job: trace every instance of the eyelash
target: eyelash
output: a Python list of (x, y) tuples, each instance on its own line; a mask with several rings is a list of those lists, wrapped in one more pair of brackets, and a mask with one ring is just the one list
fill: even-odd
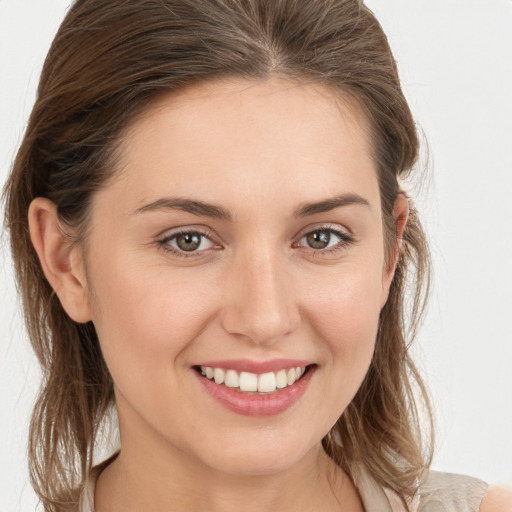
[[(206, 238), (212, 243), (212, 236), (211, 232), (195, 229), (191, 230), (182, 230), (175, 232), (170, 235), (157, 241), (158, 245), (165, 251), (181, 258), (191, 258), (200, 256), (203, 251), (192, 251), (188, 253), (174, 248), (169, 245), (169, 242), (182, 235), (194, 235)], [(327, 226), (323, 226), (305, 233), (299, 238), (299, 242), (309, 235), (314, 233), (327, 232), (331, 235), (337, 236), (340, 240), (337, 244), (332, 247), (324, 249), (315, 249), (311, 247), (307, 248), (312, 251), (314, 255), (319, 254), (325, 255), (329, 254), (333, 254), (344, 249), (356, 241), (353, 237), (345, 232)], [(301, 247), (294, 243), (292, 247)]]
[(175, 232), (168, 236), (158, 241), (158, 245), (166, 252), (170, 253), (178, 257), (185, 258), (198, 257), (203, 251), (196, 251), (188, 253), (174, 248), (169, 245), (169, 241), (176, 239), (182, 235), (196, 235), (205, 238), (212, 242), (212, 234), (207, 231), (203, 231), (196, 229), (191, 230), (182, 230)]

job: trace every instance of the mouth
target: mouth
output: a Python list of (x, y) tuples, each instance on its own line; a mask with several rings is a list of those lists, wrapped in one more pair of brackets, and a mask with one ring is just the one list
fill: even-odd
[(277, 394), (288, 388), (292, 387), (302, 380), (305, 376), (309, 374), (316, 365), (311, 364), (303, 366), (297, 366), (289, 368), (285, 367), (276, 371), (263, 373), (255, 373), (247, 371), (240, 371), (210, 366), (194, 366), (193, 368), (201, 377), (210, 381), (216, 385), (221, 387), (228, 388), (232, 391), (247, 395), (268, 395)]

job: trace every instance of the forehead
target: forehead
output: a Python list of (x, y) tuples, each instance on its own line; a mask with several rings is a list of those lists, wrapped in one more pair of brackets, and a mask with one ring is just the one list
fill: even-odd
[(121, 147), (121, 167), (125, 191), (141, 204), (166, 190), (174, 196), (196, 194), (209, 197), (219, 195), (218, 199), (248, 196), (265, 196), (283, 193), (328, 196), (335, 186), (342, 192), (355, 187), (376, 189), (376, 176), (367, 124), (362, 112), (346, 96), (319, 85), (290, 83), (277, 78), (261, 82), (239, 81), (219, 81), (194, 86), (160, 98), (127, 128)]

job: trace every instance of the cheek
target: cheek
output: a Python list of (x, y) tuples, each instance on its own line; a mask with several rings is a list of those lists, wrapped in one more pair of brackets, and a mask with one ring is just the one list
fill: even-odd
[(125, 261), (124, 265), (112, 264), (96, 270), (95, 274), (91, 276), (94, 293), (93, 321), (99, 337), (105, 359), (116, 384), (120, 384), (123, 379), (145, 374), (155, 375), (160, 370), (167, 373), (169, 368), (187, 346), (199, 335), (208, 319), (211, 306), (211, 296), (193, 288), (193, 283), (183, 275), (174, 272), (172, 281), (164, 270), (160, 272), (154, 268), (140, 271), (140, 265), (129, 266)]
[(376, 268), (363, 268), (358, 271), (343, 272), (336, 278), (325, 281), (322, 291), (315, 294), (310, 293), (310, 317), (316, 336), (323, 341), (325, 353), (326, 368), (333, 372), (333, 377), (340, 385), (344, 391), (338, 395), (344, 402), (344, 407), (356, 392), (366, 373), (372, 359), (378, 328), (382, 294), (381, 272)]
[(382, 275), (377, 267), (361, 267), (356, 270), (350, 269), (343, 270), (335, 275), (326, 276), (322, 281), (316, 280), (316, 289), (310, 288), (306, 293), (309, 298), (310, 310), (314, 310), (314, 316), (317, 320), (316, 325), (324, 333), (324, 337), (336, 345), (357, 345), (371, 334), (376, 332), (383, 294)]

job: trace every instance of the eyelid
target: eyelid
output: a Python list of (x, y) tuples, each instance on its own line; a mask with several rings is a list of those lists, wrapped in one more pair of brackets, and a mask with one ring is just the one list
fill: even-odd
[[(157, 239), (157, 244), (161, 249), (178, 257), (188, 258), (191, 257), (198, 257), (211, 250), (217, 250), (221, 248), (219, 244), (214, 240), (216, 237), (210, 230), (204, 227), (192, 226), (187, 226), (164, 231)], [(197, 251), (191, 251), (189, 252), (180, 250), (170, 245), (169, 241), (183, 234), (197, 234), (207, 239), (212, 243), (214, 247)]]
[[(208, 228), (201, 226), (186, 226), (164, 231), (157, 239), (157, 244), (161, 249), (178, 257), (187, 258), (196, 257), (200, 257), (212, 250), (217, 250), (222, 249), (222, 245), (215, 241), (216, 236)], [(323, 224), (311, 225), (303, 229), (294, 239), (295, 240), (292, 244), (292, 248), (302, 248), (317, 254), (327, 255), (339, 251), (356, 242), (351, 230), (336, 224)], [(169, 241), (177, 237), (182, 234), (196, 234), (204, 237), (210, 241), (214, 247), (190, 252), (180, 250), (170, 245)], [(340, 238), (339, 242), (333, 246), (322, 249), (317, 249), (299, 244), (302, 239), (309, 234), (320, 231), (328, 231)]]
[[(338, 224), (333, 224), (330, 223), (326, 224), (321, 224), (310, 226), (301, 231), (299, 235), (294, 239), (296, 240), (291, 247), (302, 248), (312, 252), (315, 254), (326, 255), (339, 251), (356, 242), (356, 239), (353, 234), (352, 231), (347, 228), (343, 227)], [(333, 246), (322, 249), (317, 249), (301, 245), (298, 245), (301, 240), (309, 234), (320, 231), (327, 231), (334, 234), (340, 238), (340, 242)]]
[(345, 238), (355, 239), (353, 232), (348, 228), (339, 224), (331, 223), (317, 223), (308, 226), (299, 231), (299, 232), (295, 237), (296, 240), (299, 240), (304, 237), (304, 236), (313, 232), (325, 230), (326, 231), (330, 231), (336, 233), (338, 233)]

